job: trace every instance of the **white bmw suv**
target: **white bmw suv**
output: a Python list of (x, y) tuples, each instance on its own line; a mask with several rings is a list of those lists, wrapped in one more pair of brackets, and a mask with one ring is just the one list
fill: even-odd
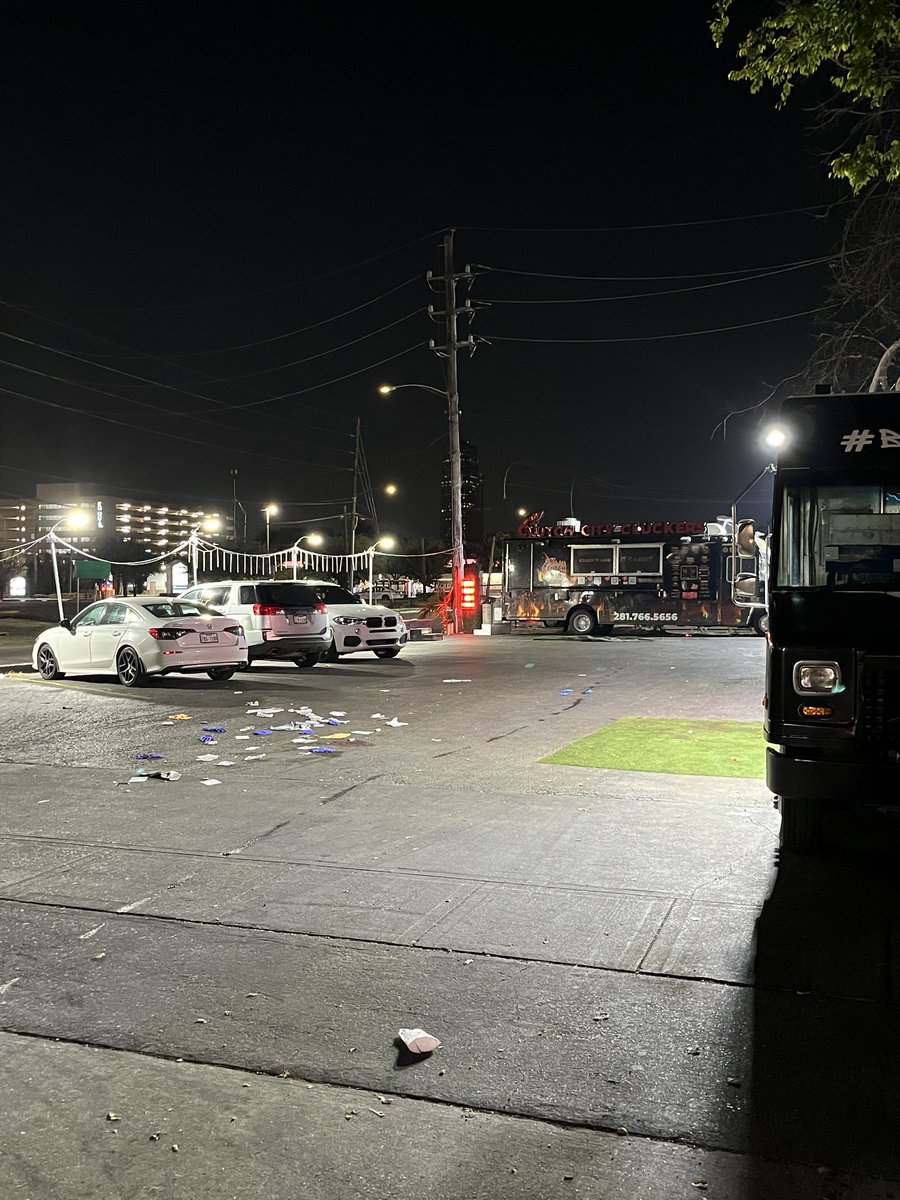
[(408, 631), (401, 614), (382, 605), (368, 604), (361, 597), (331, 581), (303, 580), (304, 585), (312, 589), (326, 607), (334, 638), (331, 649), (323, 656), (325, 661), (337, 661), (340, 657), (365, 651), (372, 651), (377, 658), (395, 658), (408, 640)]

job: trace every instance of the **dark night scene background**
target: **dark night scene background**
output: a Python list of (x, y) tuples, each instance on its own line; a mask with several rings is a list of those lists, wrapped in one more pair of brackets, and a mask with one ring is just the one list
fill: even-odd
[(472, 264), (471, 299), (477, 352), (460, 357), (461, 436), (476, 448), (484, 478), (484, 534), (513, 529), (518, 507), (587, 521), (714, 519), (764, 466), (759, 407), (782, 381), (800, 371), (811, 350), (848, 189), (829, 181), (802, 103), (782, 109), (726, 78), (734, 55), (712, 45), (708, 4), (687, 2), (630, 6), (460, 6), (449, 24), (440, 13), (410, 6), (232, 9), (204, 6), (6, 4), (3, 8), (0, 379), (0, 490), (5, 498), (32, 497), (36, 485), (76, 479), (112, 494), (231, 507), (233, 470), (256, 535), (265, 503), (278, 502), (284, 519), (334, 530), (349, 496), (358, 417), (381, 530), (417, 540), (440, 538), (441, 468), (447, 449), (447, 413), (440, 397), (411, 387), (382, 397), (380, 383), (444, 385), (444, 362), (427, 345), (444, 332), (426, 308), (442, 306), (425, 273), (442, 271), (442, 233), (455, 228), (456, 269)]

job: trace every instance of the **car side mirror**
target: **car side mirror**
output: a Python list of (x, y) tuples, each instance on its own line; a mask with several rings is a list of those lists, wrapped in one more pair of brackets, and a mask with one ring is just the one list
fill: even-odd
[(59, 621), (59, 625), (63, 628), (71, 631), (71, 620), (67, 618), (63, 618)]

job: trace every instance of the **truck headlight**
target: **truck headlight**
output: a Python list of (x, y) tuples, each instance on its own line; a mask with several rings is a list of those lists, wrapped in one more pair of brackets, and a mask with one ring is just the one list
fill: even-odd
[(812, 693), (830, 693), (840, 689), (841, 677), (839, 663), (832, 661), (803, 661), (795, 664), (793, 676), (794, 691)]

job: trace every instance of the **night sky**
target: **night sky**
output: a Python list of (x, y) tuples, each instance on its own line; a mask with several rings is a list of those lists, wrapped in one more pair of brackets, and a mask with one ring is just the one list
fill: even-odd
[[(338, 513), (351, 492), (352, 430), (359, 415), (373, 484), (398, 483), (400, 496), (378, 500), (383, 531), (436, 538), (447, 416), (439, 398), (409, 389), (384, 400), (375, 390), (385, 380), (443, 386), (442, 363), (426, 346), (443, 331), (427, 317), (426, 270), (440, 271), (442, 230), (456, 227), (457, 262), (484, 265), (467, 296), (486, 302), (469, 331), (488, 340), (460, 364), (463, 435), (479, 449), (484, 474), (487, 531), (512, 527), (518, 505), (563, 517), (573, 483), (576, 515), (584, 520), (713, 519), (763, 466), (755, 415), (731, 421), (727, 441), (710, 436), (725, 413), (754, 404), (801, 367), (812, 346), (815, 318), (778, 319), (820, 307), (828, 274), (823, 264), (714, 287), (704, 286), (830, 254), (839, 233), (847, 190), (829, 182), (801, 100), (785, 111), (725, 78), (733, 59), (710, 42), (708, 4), (687, 1), (633, 5), (459, 5), (445, 11), (421, 6), (254, 6), (6, 3), (0, 11), (3, 187), (0, 191), (0, 491), (29, 496), (36, 482), (79, 478), (116, 493), (230, 505), (232, 468), (252, 521), (271, 499), (297, 522)], [(730, 332), (658, 337), (770, 321)], [(590, 298), (594, 303), (521, 303)]]

